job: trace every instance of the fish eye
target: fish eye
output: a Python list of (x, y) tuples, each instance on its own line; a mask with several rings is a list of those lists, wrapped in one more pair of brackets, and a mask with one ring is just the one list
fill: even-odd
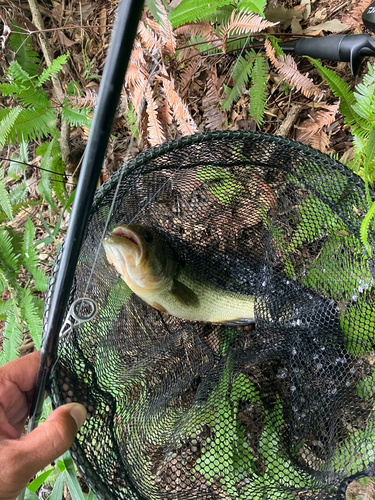
[(143, 234), (143, 238), (144, 238), (146, 242), (151, 243), (153, 240), (153, 236), (151, 232), (147, 231), (146, 230)]

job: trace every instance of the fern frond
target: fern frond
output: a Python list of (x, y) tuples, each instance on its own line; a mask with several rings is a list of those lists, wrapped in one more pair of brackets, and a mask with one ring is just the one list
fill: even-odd
[(129, 103), (128, 108), (125, 112), (125, 113), (127, 120), (127, 125), (129, 128), (133, 136), (137, 139), (138, 139), (139, 135), (137, 117), (133, 103)]
[(145, 97), (147, 105), (148, 125), (148, 139), (151, 145), (152, 146), (156, 145), (161, 144), (165, 141), (165, 136), (162, 129), (161, 125), (158, 119), (157, 110), (158, 107), (153, 97), (152, 92), (150, 86), (146, 86)]
[(17, 359), (19, 355), (18, 350), (22, 342), (23, 336), (21, 316), (21, 312), (19, 308), (14, 300), (10, 309), (8, 313), (7, 318), (5, 322), (3, 333), (3, 358), (5, 362), (8, 362)]
[(202, 57), (196, 49), (192, 48), (190, 54), (186, 57), (190, 59), (181, 72), (181, 94), (184, 98), (193, 80), (194, 76), (199, 70), (202, 64)]
[(13, 61), (7, 69), (6, 72), (10, 77), (13, 82), (19, 84), (17, 85), (22, 85), (26, 83), (30, 84), (33, 80), (36, 77), (31, 77), (20, 65), (17, 61)]
[(374, 109), (375, 103), (375, 68), (368, 62), (368, 74), (364, 75), (363, 79), (363, 83), (359, 83), (356, 87), (354, 94), (356, 101), (353, 105), (353, 109), (358, 115), (366, 120), (370, 123), (375, 122), (375, 113)]
[(171, 55), (175, 55), (176, 44), (176, 40), (171, 23), (168, 17), (167, 12), (162, 1), (160, 0), (154, 0), (155, 4), (159, 17), (159, 23), (161, 30), (161, 37), (163, 42), (162, 49), (166, 49), (167, 52)]
[(91, 110), (86, 107), (78, 108), (72, 108), (67, 99), (65, 104), (62, 106), (61, 111), (62, 119), (68, 123), (72, 127), (86, 126), (86, 127), (90, 128), (92, 123), (92, 117), (90, 116)]
[(40, 267), (36, 267), (31, 274), (32, 274), (34, 282), (34, 286), (36, 290), (40, 292), (44, 292), (47, 291), (49, 279), (47, 275), (44, 273)]
[(304, 121), (302, 125), (296, 127), (298, 131), (296, 138), (300, 142), (311, 145), (317, 149), (324, 152), (328, 149), (329, 139), (327, 135), (322, 131), (323, 127), (328, 126), (334, 122), (336, 114), (339, 108), (338, 104), (333, 105), (325, 105), (317, 112), (316, 117), (310, 117)]
[(322, 65), (320, 62), (312, 58), (308, 57), (311, 62), (318, 70), (320, 74), (326, 81), (331, 89), (333, 94), (340, 99), (340, 111), (344, 116), (344, 120), (346, 124), (352, 126), (353, 130), (360, 129), (369, 130), (369, 124), (353, 110), (353, 106), (355, 103), (355, 97), (348, 84), (335, 73)]
[(255, 120), (258, 127), (264, 123), (264, 113), (266, 108), (267, 96), (268, 98), (267, 88), (268, 74), (266, 61), (261, 54), (257, 54), (254, 60), (254, 64), (251, 75), (252, 86), (250, 89), (250, 114)]
[(276, 24), (266, 20), (256, 14), (248, 14), (243, 12), (239, 12), (233, 11), (231, 15), (230, 20), (220, 28), (219, 34), (221, 39), (223, 43), (223, 49), (225, 53), (227, 45), (227, 40), (230, 35), (235, 36), (239, 36), (245, 34), (249, 34), (259, 32), (267, 28), (275, 25)]
[[(167, 100), (172, 112), (173, 116), (176, 121), (178, 128), (183, 135), (191, 135), (197, 132), (198, 129), (193, 119), (190, 114), (186, 105), (176, 91), (174, 85), (174, 81), (172, 77), (170, 79), (162, 78), (167, 97)], [(166, 71), (163, 65), (163, 73), (166, 74)]]
[(211, 0), (208, 4), (206, 0), (183, 0), (174, 10), (169, 16), (170, 21), (174, 29), (184, 24), (201, 20), (223, 7), (231, 4), (231, 0)]
[(157, 36), (147, 27), (143, 21), (140, 21), (138, 27), (137, 33), (139, 36), (142, 45), (151, 55), (155, 55), (159, 48), (160, 44)]
[(21, 182), (23, 183), (19, 184), (10, 191), (9, 195), (10, 201), (12, 206), (20, 204), (26, 200), (28, 192), (28, 190), (27, 186), (25, 182)]
[(267, 4), (267, 0), (239, 0), (239, 1), (237, 5), (237, 11), (240, 11), (250, 13), (256, 13), (260, 15), (260, 16), (264, 16), (264, 10)]
[(11, 135), (18, 118), (22, 112), (22, 109), (19, 105), (14, 108), (10, 109), (0, 109), (0, 149), (2, 149), (8, 140)]
[(37, 252), (35, 249), (34, 244), (35, 228), (30, 217), (27, 221), (25, 224), (24, 229), (24, 237), (22, 246), (21, 257), (21, 263), (31, 274), (33, 269), (37, 268), (38, 260)]
[(22, 93), (25, 87), (21, 85), (21, 86), (17, 83), (3, 83), (1, 84), (0, 85), (0, 93), (4, 96), (13, 96), (16, 94)]
[(40, 342), (42, 330), (42, 318), (38, 314), (37, 310), (32, 299), (32, 294), (28, 288), (24, 288), (20, 293), (21, 297), (20, 303), (20, 307), (22, 315), (25, 319), (26, 325), (28, 329), (29, 334), (33, 341), (35, 348), (39, 350), (40, 348)]
[(21, 104), (26, 108), (36, 109), (51, 108), (51, 101), (47, 97), (45, 92), (41, 89), (37, 89), (30, 87), (24, 89), (14, 96), (18, 101)]
[(53, 60), (52, 64), (47, 68), (43, 69), (42, 73), (39, 77), (36, 82), (36, 87), (41, 87), (46, 81), (50, 80), (52, 76), (57, 74), (62, 68), (66, 63), (69, 56), (69, 51), (67, 54), (58, 56), (57, 58)]
[(214, 68), (210, 68), (210, 72), (207, 81), (207, 90), (202, 100), (203, 112), (203, 117), (205, 118), (208, 130), (221, 130), (224, 120), (223, 114), (221, 112), (219, 107), (220, 99), (220, 88), (218, 80), (216, 67), (212, 67)]
[(26, 73), (32, 77), (38, 75), (39, 71), (39, 56), (33, 49), (31, 36), (20, 26), (12, 20), (11, 27), (12, 31), (8, 41), (8, 46), (15, 54), (16, 60)]
[(54, 130), (56, 130), (56, 117), (52, 109), (45, 109), (39, 108), (35, 110), (31, 109), (21, 109), (19, 106), (10, 110), (4, 109), (0, 109), (0, 146), (2, 137), (1, 127), (4, 120), (13, 112), (17, 114), (15, 121), (12, 115), (11, 126), (8, 125), (8, 133), (6, 137), (6, 141), (11, 141), (14, 145), (17, 137), (19, 141), (25, 140), (28, 141), (40, 140), (44, 137), (46, 137)]
[(272, 65), (276, 67), (278, 65), (278, 61), (276, 53), (274, 48), (271, 43), (267, 38), (264, 43), (265, 50), (266, 54)]
[[(11, 307), (12, 302), (8, 300), (4, 302), (2, 300), (0, 303), (0, 321), (5, 321), (7, 316), (7, 314)], [(0, 277), (0, 283), (1, 281), (1, 275)]]
[(25, 141), (19, 141), (19, 157), (17, 154), (13, 154), (11, 158), (10, 164), (8, 170), (8, 176), (15, 180), (18, 180), (20, 175), (24, 175), (28, 164), (28, 143)]
[(13, 243), (12, 239), (8, 231), (1, 229), (0, 232), (0, 266), (8, 278), (9, 281), (13, 281), (20, 270), (19, 260), (19, 256), (14, 252)]
[(327, 153), (327, 152), (329, 148), (330, 139), (331, 138), (327, 135), (328, 134), (321, 129), (317, 132), (310, 138), (309, 143), (313, 148), (317, 149), (322, 152)]
[(239, 56), (234, 65), (232, 71), (231, 76), (235, 83), (233, 88), (230, 90), (228, 86), (224, 86), (226, 97), (222, 102), (222, 106), (224, 110), (229, 110), (233, 102), (238, 99), (243, 89), (247, 84), (249, 80), (252, 73), (255, 57), (256, 59), (256, 54), (254, 50), (250, 50), (245, 56)]
[(48, 145), (47, 150), (43, 156), (41, 163), (41, 179), (37, 187), (38, 193), (44, 198), (47, 203), (53, 210), (57, 211), (57, 207), (56, 203), (53, 198), (52, 191), (50, 184), (50, 173), (52, 169), (52, 164), (53, 158), (52, 154), (53, 142), (52, 140)]
[[(204, 41), (208, 44), (218, 48), (222, 46), (222, 43), (218, 36), (216, 32), (209, 22), (205, 21), (200, 21), (202, 22), (198, 22), (181, 26), (175, 30), (176, 35), (186, 35), (191, 39), (190, 45)], [(201, 50), (200, 45), (195, 48), (201, 52), (207, 50), (207, 45)], [(199, 37), (196, 40), (195, 37)]]
[(5, 180), (3, 178), (4, 172), (3, 168), (0, 168), (0, 206), (1, 210), (5, 213), (8, 219), (11, 220), (13, 219), (12, 205), (11, 201), (10, 196), (6, 188)]
[(296, 63), (293, 57), (288, 54), (288, 55), (278, 58), (278, 64), (276, 67), (277, 71), (287, 83), (307, 97), (311, 98), (312, 96), (317, 101), (321, 100), (324, 95), (323, 91), (317, 87), (315, 85), (312, 80), (305, 75), (302, 75), (299, 71)]

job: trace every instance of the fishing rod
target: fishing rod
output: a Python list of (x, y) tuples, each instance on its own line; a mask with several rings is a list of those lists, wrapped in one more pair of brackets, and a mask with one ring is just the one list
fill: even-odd
[[(96, 108), (88, 142), (83, 161), (70, 222), (64, 244), (64, 248), (52, 296), (50, 299), (49, 314), (46, 333), (41, 350), (39, 370), (33, 400), (31, 405), (28, 432), (32, 431), (37, 425), (41, 415), (47, 383), (56, 357), (59, 337), (64, 319), (74, 275), (85, 233), (82, 227), (86, 228), (91, 208), (112, 125), (134, 41), (138, 24), (143, 8), (143, 0), (122, 0), (118, 8), (117, 20), (114, 29), (99, 91), (98, 104)], [(23, 500), (25, 495), (25, 489), (17, 498)]]
[[(301, 38), (296, 41), (281, 43), (280, 46), (284, 52), (290, 52), (300, 56), (308, 56), (332, 61), (349, 62), (352, 75), (356, 77), (364, 57), (369, 56), (375, 56), (375, 37), (369, 34), (349, 35), (341, 34), (324, 37)], [(367, 29), (373, 33), (375, 32), (375, 0), (365, 10), (362, 15), (362, 20)]]

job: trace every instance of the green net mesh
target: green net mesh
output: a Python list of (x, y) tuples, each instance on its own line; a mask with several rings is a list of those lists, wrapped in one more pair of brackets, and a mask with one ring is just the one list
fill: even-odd
[[(352, 478), (375, 474), (374, 460), (375, 416), (374, 326), (375, 312), (374, 263), (370, 256), (375, 241), (372, 223), (363, 242), (359, 229), (368, 209), (365, 184), (339, 162), (296, 142), (257, 133), (221, 132), (184, 138), (141, 153), (97, 191), (69, 302), (88, 297), (99, 309), (94, 319), (75, 326), (70, 334), (62, 337), (49, 391), (55, 406), (77, 400), (88, 408), (88, 419), (78, 434), (71, 452), (83, 477), (98, 496), (105, 499), (194, 499), (198, 500), (344, 498), (346, 485)], [(173, 249), (182, 269), (190, 269), (214, 291), (206, 303), (228, 297), (228, 308), (235, 293), (254, 301), (254, 322), (219, 324), (181, 319), (152, 307), (130, 290), (113, 265), (109, 264), (101, 240), (117, 226), (129, 224), (147, 226)], [(45, 327), (62, 251), (53, 268), (46, 304)]]

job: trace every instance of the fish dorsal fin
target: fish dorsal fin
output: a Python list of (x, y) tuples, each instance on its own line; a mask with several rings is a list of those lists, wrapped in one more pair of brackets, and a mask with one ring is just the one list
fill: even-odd
[(186, 306), (193, 306), (197, 307), (199, 303), (199, 299), (195, 292), (178, 280), (174, 280), (173, 286), (170, 292), (175, 299), (182, 304)]

